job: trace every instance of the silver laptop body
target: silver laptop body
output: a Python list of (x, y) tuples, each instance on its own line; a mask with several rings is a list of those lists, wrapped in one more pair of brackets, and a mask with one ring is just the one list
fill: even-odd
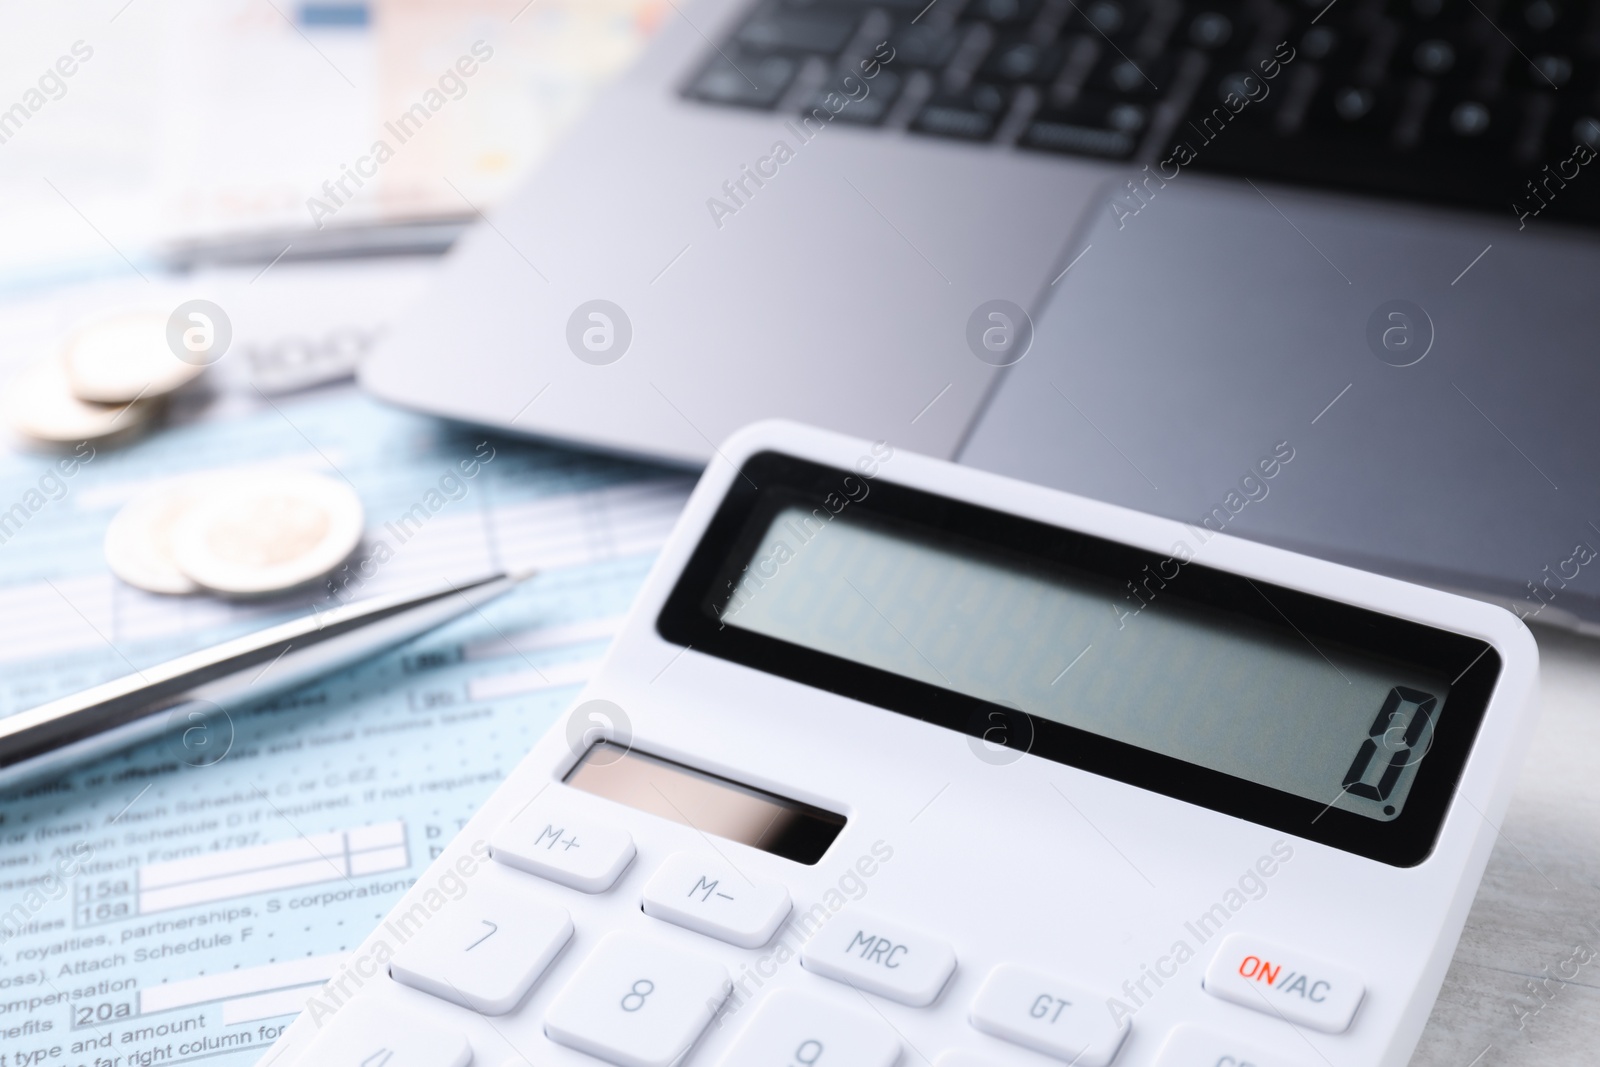
[[(517, 433), (690, 466), (717, 460), (715, 442), (758, 417), (786, 416), (1168, 516), (1507, 602), (1539, 621), (1600, 624), (1600, 436), (1594, 416), (1600, 241), (1584, 223), (1600, 195), (1600, 166), (1588, 168), (1592, 82), (1543, 53), (1500, 60), (1501, 101), (1479, 106), (1462, 71), (1488, 69), (1492, 38), (1562, 31), (1475, 26), (1416, 1), (1413, 22), (1385, 23), (1382, 6), (1316, 7), (1059, 0), (937, 0), (932, 5), (681, 0), (642, 60), (611, 88), (530, 181), (453, 249), (437, 290), (401, 321), (361, 371), (366, 388), (395, 403)], [(1541, 179), (1496, 211), (1470, 180), (1473, 152), (1522, 152), (1535, 106), (1544, 106)], [(1312, 154), (1272, 154), (1264, 130), (1286, 126), (1349, 121)], [(1339, 150), (1378, 117), (1387, 138), (1376, 152)], [(1370, 161), (1391, 155), (1410, 185), (1390, 191)], [(1392, 37), (1375, 81), (1371, 53)]]

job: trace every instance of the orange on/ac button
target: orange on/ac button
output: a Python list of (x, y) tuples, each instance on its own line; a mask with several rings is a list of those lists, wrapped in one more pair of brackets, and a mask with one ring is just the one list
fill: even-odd
[(1364, 994), (1364, 983), (1351, 971), (1279, 944), (1264, 941), (1238, 932), (1227, 937), (1206, 970), (1203, 986), (1211, 995), (1324, 1032), (1339, 1033), (1347, 1029)]

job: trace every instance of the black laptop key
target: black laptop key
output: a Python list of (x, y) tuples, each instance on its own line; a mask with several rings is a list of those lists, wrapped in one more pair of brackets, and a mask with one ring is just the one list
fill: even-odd
[(1086, 95), (1065, 108), (1043, 110), (1035, 115), (1018, 142), (1028, 148), (1114, 159), (1126, 159), (1133, 154), (1149, 122), (1150, 112), (1147, 106), (1109, 97)]
[(1021, 26), (1032, 20), (1039, 10), (1040, 0), (972, 0), (962, 12), (962, 18), (971, 21), (982, 21), (998, 27), (1008, 27)]
[(1510, 161), (1512, 144), (1527, 113), (1516, 101), (1506, 100), (1496, 102), (1477, 98), (1444, 96), (1435, 101), (1425, 127), (1422, 150), (1464, 166), (1499, 169)]
[(1398, 21), (1416, 25), (1426, 25), (1440, 23), (1458, 13), (1458, 9), (1471, 9), (1461, 0), (1388, 0), (1383, 6), (1387, 16)]
[(1447, 37), (1429, 36), (1418, 41), (1410, 50), (1410, 62), (1416, 73), (1430, 77), (1441, 78), (1454, 73), (1457, 67), (1458, 55), (1456, 47)]
[(1303, 59), (1316, 63), (1321, 63), (1332, 59), (1344, 47), (1348, 47), (1349, 36), (1341, 33), (1331, 26), (1318, 24), (1308, 27), (1300, 37), (1296, 50), (1296, 59)]
[(1187, 34), (1190, 44), (1197, 48), (1208, 51), (1213, 51), (1221, 48), (1232, 40), (1235, 34), (1234, 22), (1228, 15), (1216, 10), (1203, 10), (1188, 23)]
[(918, 114), (910, 127), (917, 132), (974, 141), (988, 140), (994, 135), (1010, 103), (1010, 91), (992, 84), (978, 83), (961, 93), (936, 96)]
[(803, 110), (803, 114), (815, 116), (817, 110), (830, 114), (839, 121), (862, 125), (875, 125), (881, 122), (896, 99), (902, 85), (901, 77), (892, 71), (880, 69), (874, 78), (867, 79), (853, 69), (836, 75), (823, 85)]
[(1057, 45), (1041, 45), (1027, 40), (1013, 39), (1001, 42), (992, 49), (982, 68), (982, 76), (1000, 81), (1041, 83), (1051, 80), (1061, 68), (1063, 50)]
[(1324, 134), (1326, 142), (1347, 145), (1364, 141), (1375, 146), (1386, 144), (1395, 128), (1398, 114), (1398, 92), (1350, 82), (1327, 84), (1312, 108), (1310, 123), (1313, 130)]
[(1096, 38), (1102, 38), (1125, 51), (1132, 47), (1145, 23), (1149, 12), (1145, 6), (1132, 0), (1077, 0), (1073, 19), (1068, 22), (1069, 30), (1084, 33)]
[(1224, 67), (1203, 85), (1208, 86), (1197, 96), (1187, 119), (1200, 125), (1207, 136), (1218, 136), (1225, 127), (1236, 137), (1240, 128), (1258, 126), (1265, 128), (1270, 126), (1287, 95), (1287, 78), (1276, 84), (1263, 78), (1259, 72), (1237, 67)]
[(1519, 59), (1510, 65), (1509, 79), (1513, 84), (1538, 90), (1565, 91), (1574, 87), (1574, 77), (1578, 69), (1570, 53), (1562, 50), (1537, 54), (1526, 62)]
[(1580, 33), (1592, 12), (1592, 5), (1581, 0), (1508, 0), (1499, 21), (1505, 24), (1512, 36), (1535, 41)]
[(965, 28), (948, 28), (925, 24), (906, 26), (892, 33), (888, 40), (893, 50), (894, 64), (912, 67), (941, 68), (951, 60), (966, 32)]
[(689, 87), (687, 95), (707, 102), (751, 107), (768, 108), (774, 106), (792, 81), (798, 69), (798, 63), (794, 58), (778, 55), (725, 57), (714, 54), (711, 60)]
[(1138, 62), (1107, 49), (1089, 79), (1087, 88), (1090, 92), (1129, 99), (1150, 100), (1157, 99), (1165, 93), (1175, 72), (1176, 63), (1173, 57), (1164, 56)]
[(746, 22), (737, 32), (736, 41), (742, 47), (754, 50), (803, 52), (836, 55), (852, 37), (859, 22), (859, 16), (847, 10), (820, 8), (805, 9), (781, 9), (760, 15)]

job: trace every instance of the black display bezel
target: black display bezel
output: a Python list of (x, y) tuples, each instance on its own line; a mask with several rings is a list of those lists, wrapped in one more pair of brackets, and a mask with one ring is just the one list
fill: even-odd
[[(1481, 640), (1190, 562), (1161, 595), (1225, 612), (1320, 645), (1324, 641), (1455, 679), (1449, 692), (1447, 707), (1398, 817), (1380, 821), (1037, 716), (1025, 716), (1031, 729), (1008, 732), (1007, 737), (1028, 735), (1031, 754), (1388, 864), (1406, 868), (1423, 862), (1433, 848), (1502, 667), (1498, 652)], [(850, 514), (915, 528), (1068, 575), (1121, 582), (1163, 562), (1164, 556), (1121, 543), (778, 453), (762, 452), (747, 460), (694, 551), (657, 620), (658, 633), (669, 642), (963, 733), (982, 737), (993, 712), (1019, 717), (1017, 710), (721, 622), (716, 609), (780, 508), (798, 503), (813, 507), (859, 495), (845, 506)]]

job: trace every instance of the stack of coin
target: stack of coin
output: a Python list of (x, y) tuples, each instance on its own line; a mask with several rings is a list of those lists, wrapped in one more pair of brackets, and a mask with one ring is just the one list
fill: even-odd
[(354, 552), (363, 537), (364, 513), (359, 498), (346, 484), (328, 477), (293, 471), (242, 471), (230, 476), (216, 474), (193, 478), (146, 492), (123, 507), (106, 531), (105, 552), (112, 571), (129, 584), (155, 593), (183, 594), (207, 591), (234, 597), (259, 597), (292, 590), (328, 576)]
[(2, 409), (6, 423), (29, 444), (58, 446), (84, 442), (105, 443), (136, 434), (160, 414), (164, 397), (196, 377), (204, 367), (179, 358), (168, 345), (165, 316), (152, 312), (135, 312), (106, 317), (81, 326), (67, 340), (59, 352), (22, 372), (7, 386)]

